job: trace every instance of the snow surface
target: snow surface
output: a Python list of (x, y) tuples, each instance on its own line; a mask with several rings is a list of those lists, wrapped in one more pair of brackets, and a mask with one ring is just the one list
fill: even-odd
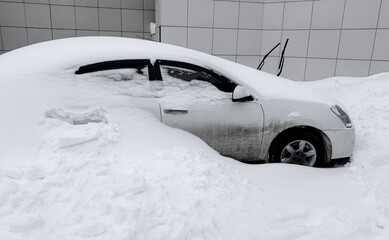
[(23, 49), (14, 54), (8, 53), (0, 57), (0, 239), (208, 239), (389, 239), (389, 233), (389, 109), (389, 74), (381, 74), (366, 78), (331, 78), (307, 84), (342, 101), (349, 111), (357, 132), (357, 143), (352, 163), (340, 168), (321, 169), (283, 164), (249, 165), (221, 156), (196, 137), (186, 132), (163, 125), (150, 114), (134, 108), (128, 100), (130, 96), (117, 85), (127, 81), (101, 81), (97, 78), (80, 79), (66, 70), (55, 73), (54, 63), (49, 63), (52, 73), (48, 74), (34, 62), (26, 75), (17, 72), (16, 66), (7, 65), (9, 59), (22, 56)]

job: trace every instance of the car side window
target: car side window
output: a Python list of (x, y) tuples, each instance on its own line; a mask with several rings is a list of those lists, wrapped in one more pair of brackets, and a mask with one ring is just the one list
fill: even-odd
[(209, 70), (192, 64), (185, 63), (172, 61), (157, 61), (157, 67), (159, 66), (161, 77), (162, 80), (166, 81), (172, 78), (177, 79), (188, 82), (195, 81), (201, 81), (209, 83), (216, 87), (219, 90), (225, 92), (233, 92), (236, 86), (237, 85), (228, 79)]

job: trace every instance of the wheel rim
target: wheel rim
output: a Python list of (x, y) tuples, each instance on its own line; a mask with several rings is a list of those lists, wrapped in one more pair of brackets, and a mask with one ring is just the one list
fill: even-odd
[(309, 142), (304, 140), (294, 140), (296, 141), (291, 142), (285, 146), (281, 153), (280, 159), (281, 163), (289, 163), (303, 165), (308, 166), (312, 166), (315, 164), (317, 155), (315, 147)]

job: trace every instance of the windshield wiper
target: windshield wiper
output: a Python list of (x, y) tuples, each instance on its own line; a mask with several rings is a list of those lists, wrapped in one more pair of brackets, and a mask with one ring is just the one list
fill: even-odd
[(285, 43), (281, 56), (278, 68), (278, 71), (277, 76), (280, 76), (281, 72), (282, 72), (285, 58), (284, 57), (285, 52), (289, 39), (290, 38), (288, 38)]
[(274, 48), (275, 49), (282, 43), (279, 43), (274, 47), (265, 55), (260, 63), (257, 68), (257, 70), (261, 70), (264, 64), (266, 58), (270, 55), (273, 50), (274, 52)]

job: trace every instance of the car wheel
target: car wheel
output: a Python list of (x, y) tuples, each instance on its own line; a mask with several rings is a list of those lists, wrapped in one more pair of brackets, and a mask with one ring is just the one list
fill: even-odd
[(281, 136), (277, 138), (269, 154), (269, 158), (270, 162), (286, 163), (302, 165), (307, 166), (321, 166), (323, 162), (325, 153), (322, 141), (319, 137), (307, 131), (293, 131)]

